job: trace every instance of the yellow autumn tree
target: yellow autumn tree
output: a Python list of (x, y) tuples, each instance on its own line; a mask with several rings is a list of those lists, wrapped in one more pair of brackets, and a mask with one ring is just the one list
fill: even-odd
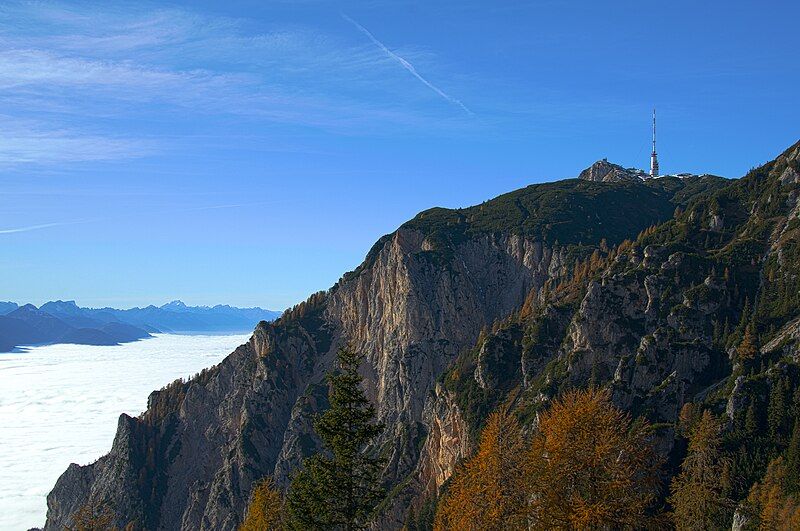
[(789, 531), (800, 529), (800, 501), (794, 496), (786, 494), (784, 487), (786, 481), (787, 469), (784, 457), (779, 457), (770, 463), (764, 478), (762, 482), (753, 484), (747, 499), (751, 512), (755, 518), (758, 529), (773, 531)]
[(244, 521), (238, 531), (269, 531), (283, 529), (283, 499), (280, 492), (275, 488), (271, 478), (267, 478), (257, 484), (253, 491), (248, 509)]
[(87, 503), (72, 516), (72, 525), (65, 525), (65, 531), (117, 531), (119, 528), (113, 524), (114, 516), (111, 510), (106, 506), (93, 507)]
[(743, 338), (741, 342), (737, 348), (737, 352), (739, 360), (752, 360), (757, 356), (758, 352), (756, 337), (752, 330), (752, 325), (747, 325)]
[(528, 529), (602, 529), (641, 528), (648, 523), (647, 510), (657, 498), (659, 461), (650, 444), (647, 427), (644, 423), (632, 424), (630, 416), (613, 406), (607, 390), (569, 391), (540, 416), (539, 428), (531, 443), (527, 459), (528, 495)]
[(480, 443), (476, 454), (465, 462), (454, 475), (447, 493), (439, 505), (434, 526), (435, 530), (451, 530), (520, 529), (525, 528), (525, 517), (527, 495), (525, 471), (524, 467), (526, 448), (519, 424), (515, 417), (502, 412), (494, 412), (488, 419), (480, 438)]
[(677, 530), (717, 529), (730, 526), (734, 503), (726, 497), (721, 480), (730, 461), (722, 452), (721, 432), (722, 428), (720, 421), (707, 409), (694, 425), (690, 432), (687, 456), (681, 465), (681, 471), (672, 483), (669, 501), (673, 507), (673, 520)]

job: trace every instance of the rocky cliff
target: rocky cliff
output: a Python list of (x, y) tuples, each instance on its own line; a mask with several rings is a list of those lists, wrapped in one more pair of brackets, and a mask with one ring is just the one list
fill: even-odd
[[(396, 529), (434, 497), (460, 459), (469, 452), (482, 419), (500, 402), (513, 404), (523, 418), (533, 421), (538, 408), (566, 386), (608, 382), (618, 403), (657, 422), (670, 423), (685, 400), (724, 387), (733, 369), (717, 329), (740, 320), (746, 299), (755, 303), (779, 274), (795, 280), (797, 184), (791, 173), (798, 170), (796, 146), (757, 176), (731, 183), (712, 177), (635, 180), (579, 179), (530, 186), (468, 209), (426, 211), (377, 242), (360, 267), (272, 323), (260, 323), (250, 340), (218, 365), (185, 382), (177, 382), (151, 395), (148, 410), (137, 419), (122, 415), (111, 453), (87, 467), (70, 466), (48, 497), (47, 529), (63, 529), (81, 507), (109, 509), (119, 526), (153, 529), (235, 529), (242, 518), (253, 483), (268, 474), (285, 486), (293, 469), (317, 448), (309, 418), (328, 404), (323, 378), (338, 347), (346, 343), (365, 354), (365, 389), (387, 427), (376, 448), (387, 458), (384, 478), (391, 491), (377, 515), (375, 527)], [(784, 339), (773, 347), (790, 353), (797, 334), (782, 315), (773, 318)], [(735, 245), (750, 234), (759, 240), (746, 255)], [(668, 425), (663, 439), (665, 453), (672, 447)], [(765, 263), (776, 264), (771, 274), (764, 270)]]

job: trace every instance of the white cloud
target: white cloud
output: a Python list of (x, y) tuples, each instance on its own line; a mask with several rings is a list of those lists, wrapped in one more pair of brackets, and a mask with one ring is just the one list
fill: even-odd
[[(241, 120), (312, 127), (348, 134), (385, 131), (393, 133), (407, 129), (433, 131), (464, 124), (464, 120), (429, 105), (405, 87), (396, 62), (441, 97), (469, 112), (462, 104), (423, 78), (409, 61), (426, 57), (414, 50), (376, 54), (370, 45), (354, 45), (315, 30), (294, 26), (255, 27), (252, 21), (209, 16), (180, 9), (162, 9), (149, 4), (66, 5), (58, 3), (11, 3), (0, 8), (0, 111), (9, 117), (0, 128), (13, 134), (0, 140), (1, 165), (123, 159), (149, 153), (175, 139), (163, 126), (168, 117), (176, 123), (206, 124), (227, 114)], [(126, 127), (131, 120), (137, 121), (143, 140), (132, 138)], [(35, 124), (31, 130), (13, 125), (26, 119)], [(148, 122), (160, 124), (152, 131), (146, 131)]]
[(46, 124), (30, 120), (20, 120), (7, 116), (0, 116), (0, 167), (35, 164), (54, 164), (87, 161), (107, 161), (134, 158), (146, 155), (153, 151), (154, 146), (146, 140), (121, 138), (66, 129), (50, 129)]

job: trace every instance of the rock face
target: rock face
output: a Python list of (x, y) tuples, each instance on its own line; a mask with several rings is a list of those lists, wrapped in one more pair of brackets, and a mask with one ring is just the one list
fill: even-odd
[[(622, 178), (617, 166), (602, 161), (582, 173), (582, 179), (532, 186), (469, 209), (427, 211), (378, 241), (359, 268), (345, 275), (332, 289), (315, 295), (273, 323), (260, 323), (250, 340), (218, 365), (185, 382), (177, 382), (151, 395), (147, 412), (137, 418), (122, 416), (111, 452), (90, 466), (70, 465), (48, 497), (47, 530), (62, 529), (82, 507), (109, 509), (118, 524), (151, 529), (230, 530), (241, 522), (253, 484), (268, 474), (285, 487), (293, 470), (318, 447), (311, 428), (310, 416), (328, 406), (324, 373), (331, 368), (337, 348), (346, 344), (367, 356), (362, 369), (366, 390), (386, 428), (376, 446), (387, 459), (384, 477), (392, 492), (373, 525), (378, 529), (402, 528), (409, 510), (435, 494), (472, 447), (477, 425), (491, 407), (504, 399), (527, 408), (546, 402), (560, 383), (608, 382), (621, 406), (664, 420), (674, 419), (685, 396), (700, 391), (716, 373), (711, 321), (728, 295), (728, 286), (712, 275), (681, 278), (681, 272), (695, 270), (695, 258), (665, 244), (611, 251), (626, 238), (632, 239), (653, 224), (668, 221), (678, 205), (684, 210), (727, 184), (718, 178), (663, 178), (654, 183)], [(709, 216), (693, 207), (684, 215), (704, 224)], [(473, 396), (485, 397), (485, 403), (471, 403)]]
[[(509, 313), (561, 266), (562, 252), (516, 236), (483, 237), (460, 244), (444, 269), (424, 234), (414, 230), (400, 229), (382, 244), (371, 263), (307, 305), (295, 318), (288, 315), (273, 324), (261, 323), (250, 340), (217, 366), (185, 384), (177, 384), (151, 396), (148, 412), (141, 418), (122, 417), (112, 452), (88, 467), (73, 466), (62, 476), (48, 499), (47, 529), (61, 529), (81, 506), (110, 506), (119, 517), (118, 524), (137, 523), (151, 529), (235, 529), (242, 518), (253, 483), (265, 475), (276, 474), (279, 484), (286, 485), (291, 470), (314, 448), (308, 417), (326, 402), (318, 393), (325, 372), (330, 368), (337, 347), (346, 343), (367, 354), (365, 386), (387, 428), (380, 442), (389, 453), (388, 478), (403, 478), (415, 469), (420, 453), (419, 446), (430, 429), (422, 423), (430, 393), (436, 380), (460, 351), (473, 343), (482, 327)], [(458, 454), (442, 466), (449, 470)], [(450, 429), (440, 425), (440, 434)]]
[(643, 170), (632, 168), (624, 168), (616, 164), (608, 162), (606, 158), (594, 163), (588, 168), (582, 171), (579, 175), (579, 179), (595, 182), (636, 182), (648, 178)]

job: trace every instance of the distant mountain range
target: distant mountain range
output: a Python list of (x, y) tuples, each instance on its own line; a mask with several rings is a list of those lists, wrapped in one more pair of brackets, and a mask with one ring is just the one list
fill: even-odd
[(205, 306), (188, 306), (178, 300), (158, 307), (151, 305), (144, 308), (118, 309), (108, 307), (99, 309), (79, 307), (75, 302), (58, 300), (45, 303), (39, 308), (31, 304), (21, 306), (13, 302), (0, 302), (0, 352), (10, 351), (17, 346), (62, 343), (97, 345), (112, 345), (151, 337), (151, 333), (168, 332), (228, 332), (252, 330), (258, 322), (275, 320), (281, 313), (260, 308), (238, 308), (227, 305)]

